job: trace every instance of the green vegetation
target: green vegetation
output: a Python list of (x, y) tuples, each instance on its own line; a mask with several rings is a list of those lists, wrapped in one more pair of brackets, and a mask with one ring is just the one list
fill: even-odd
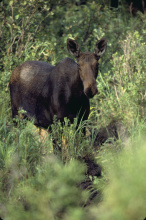
[[(0, 2), (0, 131), (0, 217), (5, 220), (45, 219), (86, 220), (94, 219), (121, 220), (143, 220), (146, 216), (145, 206), (146, 202), (145, 175), (146, 141), (144, 135), (146, 131), (145, 120), (146, 92), (145, 61), (145, 15), (140, 12), (134, 17), (129, 13), (126, 4), (122, 0), (118, 9), (110, 9), (109, 1), (55, 0), (33, 0), (29, 1), (5, 0)], [(64, 128), (54, 119), (52, 129), (58, 137), (58, 144), (62, 144), (62, 161), (55, 157), (52, 150), (52, 133), (39, 135), (39, 131), (34, 127), (33, 122), (17, 119), (17, 128), (12, 122), (9, 89), (8, 85), (11, 72), (15, 67), (27, 60), (40, 60), (55, 64), (65, 57), (70, 56), (66, 47), (67, 37), (75, 38), (83, 51), (93, 51), (96, 40), (103, 37), (107, 38), (108, 48), (100, 63), (100, 70), (97, 80), (99, 93), (91, 101), (91, 112), (88, 122), (82, 122), (77, 133), (76, 131), (76, 118), (73, 125), (68, 126), (69, 122), (66, 118)], [(94, 177), (93, 182), (91, 172), (87, 178), (88, 170), (85, 162), (85, 158), (93, 158), (102, 168), (102, 178)], [(83, 137), (81, 130), (85, 125), (87, 129), (87, 136)]]

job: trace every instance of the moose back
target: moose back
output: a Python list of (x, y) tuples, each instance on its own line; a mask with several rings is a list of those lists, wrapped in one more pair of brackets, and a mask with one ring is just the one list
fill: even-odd
[(76, 57), (77, 63), (72, 59), (65, 58), (59, 62), (56, 66), (51, 65), (45, 62), (35, 61), (29, 61), (24, 63), (20, 65), (12, 72), (10, 80), (10, 90), (12, 113), (12, 117), (16, 117), (21, 109), (26, 110), (22, 117), (26, 117), (29, 119), (34, 119), (34, 124), (39, 127), (47, 128), (53, 123), (53, 119), (56, 114), (57, 119), (63, 122), (65, 116), (72, 122), (74, 118), (78, 116), (78, 124), (82, 118), (82, 120), (87, 120), (90, 110), (89, 99), (97, 94), (97, 88), (96, 79), (98, 72), (98, 62), (101, 55), (105, 52), (107, 45), (106, 39), (102, 39), (96, 43), (94, 53), (88, 52), (81, 52), (78, 44), (72, 39), (67, 39), (67, 47), (70, 53)]

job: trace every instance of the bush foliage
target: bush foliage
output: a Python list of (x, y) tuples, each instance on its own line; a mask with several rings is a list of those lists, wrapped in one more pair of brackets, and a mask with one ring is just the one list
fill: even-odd
[[(82, 220), (99, 219), (142, 220), (146, 217), (145, 208), (145, 165), (144, 160), (146, 156), (144, 134), (146, 130), (145, 123), (146, 88), (145, 67), (145, 14), (138, 12), (136, 16), (132, 17), (124, 1), (119, 1), (119, 7), (110, 9), (110, 1), (76, 0), (69, 1), (65, 0), (48, 1), (36, 0), (26, 1), (10, 0), (0, 1), (0, 112), (0, 217), (7, 220), (20, 219), (52, 219)], [(45, 131), (41, 132), (33, 126), (33, 122), (22, 121), (17, 118), (17, 126), (14, 126), (11, 114), (9, 87), (10, 74), (14, 68), (25, 61), (32, 60), (42, 60), (55, 65), (63, 58), (69, 56), (66, 43), (68, 37), (73, 38), (80, 44), (83, 51), (93, 51), (97, 40), (103, 37), (107, 38), (108, 48), (100, 63), (100, 69), (97, 81), (99, 93), (90, 101), (91, 109), (88, 121), (81, 123), (77, 132), (76, 128), (76, 118), (72, 126), (66, 118), (63, 127), (54, 119), (52, 130), (57, 137), (62, 148), (62, 161), (55, 157), (52, 150), (52, 134)], [(87, 158), (91, 158), (102, 167), (102, 178), (93, 177), (87, 164)], [(87, 129), (87, 134), (84, 138), (81, 131), (85, 125)]]

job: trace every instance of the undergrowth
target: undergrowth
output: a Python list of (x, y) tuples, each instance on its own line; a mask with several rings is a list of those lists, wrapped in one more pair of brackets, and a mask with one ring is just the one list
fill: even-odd
[[(88, 220), (97, 219), (142, 220), (146, 217), (145, 208), (145, 164), (144, 160), (146, 156), (144, 137), (146, 131), (145, 120), (146, 92), (145, 63), (145, 51), (144, 28), (145, 15), (139, 13), (137, 17), (131, 18), (121, 7), (118, 11), (109, 9), (95, 2), (79, 6), (80, 10), (74, 5), (69, 4), (68, 11), (64, 5), (53, 6), (56, 13), (47, 8), (49, 3), (45, 0), (42, 14), (45, 18), (37, 11), (38, 2), (31, 16), (32, 22), (27, 16), (27, 11), (23, 9), (25, 3), (29, 13), (31, 3), (25, 1), (19, 11), (29, 20), (21, 20), (18, 14), (18, 1), (5, 2), (4, 18), (0, 31), (6, 43), (1, 46), (0, 58), (1, 62), (0, 83), (0, 217), (5, 220), (46, 219)], [(65, 117), (63, 128), (55, 119), (51, 132), (40, 130), (33, 125), (33, 121), (28, 121), (17, 119), (17, 126), (14, 125), (11, 115), (11, 110), (9, 90), (9, 80), (11, 72), (17, 65), (27, 60), (39, 59), (49, 61), (55, 64), (65, 56), (68, 56), (64, 48), (68, 37), (73, 37), (82, 42), (82, 47), (91, 51), (96, 37), (100, 38), (106, 36), (108, 44), (107, 51), (102, 60), (97, 81), (99, 93), (91, 101), (91, 110), (89, 118), (86, 122), (82, 122), (76, 131), (77, 118), (72, 125)], [(62, 148), (61, 159), (54, 155), (52, 141), (55, 136), (58, 141), (58, 145)], [(101, 166), (101, 175), (94, 175), (93, 169), (89, 170), (94, 164)], [(61, 12), (64, 16), (62, 26), (59, 22)], [(78, 29), (77, 22), (79, 17), (82, 28)], [(86, 136), (83, 136), (82, 129), (86, 126)], [(50, 10), (49, 19), (45, 21), (47, 17), (46, 10)], [(46, 28), (42, 32), (42, 28), (47, 26), (49, 34), (46, 33)], [(38, 17), (42, 19), (39, 24), (36, 22)], [(80, 38), (85, 32), (84, 39)], [(57, 25), (55, 30), (53, 22)], [(15, 25), (11, 25), (12, 19)], [(7, 24), (5, 30), (3, 24)]]

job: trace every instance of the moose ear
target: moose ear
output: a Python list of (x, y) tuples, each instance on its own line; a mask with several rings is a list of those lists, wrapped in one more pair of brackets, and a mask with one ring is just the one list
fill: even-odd
[(98, 41), (95, 46), (95, 51), (94, 52), (97, 56), (101, 56), (105, 51), (107, 47), (107, 40), (106, 39), (102, 39)]
[(68, 40), (67, 38), (67, 47), (69, 52), (77, 58), (79, 57), (80, 53), (80, 49), (78, 44), (73, 40), (69, 38)]

